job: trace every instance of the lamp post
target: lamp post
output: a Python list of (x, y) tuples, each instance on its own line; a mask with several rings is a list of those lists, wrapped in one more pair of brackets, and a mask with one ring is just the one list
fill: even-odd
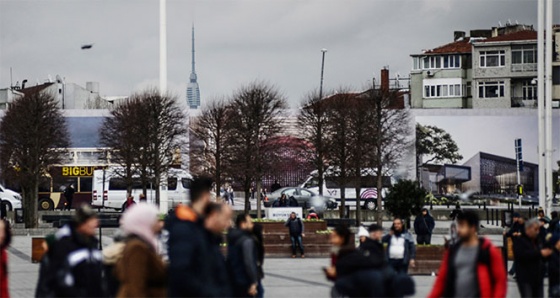
[(322, 56), (321, 73), (320, 84), (319, 95), (319, 99), (322, 99), (323, 87), (323, 79), (324, 69), (325, 55), (327, 51), (327, 49), (323, 48), (322, 50), (321, 48)]

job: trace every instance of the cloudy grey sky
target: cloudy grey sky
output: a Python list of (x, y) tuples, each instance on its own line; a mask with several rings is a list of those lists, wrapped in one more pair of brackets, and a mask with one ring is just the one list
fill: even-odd
[[(325, 67), (325, 88), (329, 89), (343, 86), (358, 89), (378, 74), (381, 67), (388, 65), (393, 74), (408, 75), (411, 64), (410, 54), (451, 42), (454, 30), (468, 30), (478, 28), (488, 28), (507, 21), (536, 24), (536, 1), (516, 0), (312, 0), (203, 0), (168, 0), (168, 70), (169, 88), (183, 100), (190, 69), (190, 26), (195, 22), (197, 37), (197, 68), (203, 101), (217, 96), (230, 94), (240, 85), (257, 79), (276, 84), (295, 108), (305, 94), (319, 85), (321, 48), (328, 48)], [(10, 82), (9, 68), (13, 67), (14, 82), (27, 78), (31, 84), (59, 74), (68, 81), (84, 85), (86, 81), (99, 81), (102, 95), (124, 95), (158, 83), (158, 8), (158, 0), (50, 1), (0, 0), (0, 87), (8, 87)], [(93, 50), (80, 51), (80, 44), (94, 43)], [(560, 13), (558, 9), (555, 16), (556, 24)], [(555, 0), (556, 7), (560, 7), (560, 1)]]

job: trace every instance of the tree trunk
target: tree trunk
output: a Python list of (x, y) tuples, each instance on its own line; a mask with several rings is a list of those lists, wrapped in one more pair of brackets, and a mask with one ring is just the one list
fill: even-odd
[(38, 228), (38, 182), (39, 178), (33, 177), (28, 180), (25, 187), (23, 187), (23, 191), (24, 221), (26, 228)]
[[(248, 178), (245, 179), (244, 187), (245, 199), (245, 203), (244, 210), (245, 214), (248, 214), (250, 210), (250, 179)], [(259, 195), (257, 194), (256, 194), (257, 196)]]
[[(358, 226), (358, 228), (361, 224), (361, 197), (360, 192), (361, 194), (361, 189), (360, 187), (356, 187), (355, 189), (356, 195), (356, 226)], [(358, 174), (361, 180), (361, 174), (359, 171)]]
[(382, 166), (378, 166), (376, 171), (377, 177), (377, 212), (376, 223), (381, 226), (382, 225), (383, 207), (382, 209), (383, 203), (382, 193), (383, 185), (383, 179)]
[(257, 208), (256, 207), (257, 213), (257, 218), (260, 219), (262, 218), (261, 213), (261, 186), (262, 188), (261, 183), (262, 183), (260, 179), (258, 179), (256, 183), (256, 190), (258, 195), (256, 196)]

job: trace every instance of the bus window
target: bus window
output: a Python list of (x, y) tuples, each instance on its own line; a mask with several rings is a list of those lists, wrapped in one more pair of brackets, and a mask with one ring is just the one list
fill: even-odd
[(63, 192), (66, 188), (67, 187), (72, 184), (76, 190), (78, 183), (78, 178), (76, 177), (55, 177), (55, 179), (53, 179), (53, 192)]
[(109, 190), (127, 190), (127, 186), (125, 181), (121, 178), (110, 178), (109, 181)]
[(177, 178), (173, 177), (169, 177), (167, 182), (168, 186), (168, 190), (176, 190), (177, 188), (178, 181)]
[(80, 177), (79, 182), (79, 192), (91, 192), (92, 190), (92, 182), (93, 178), (91, 177)]
[(190, 189), (190, 187), (192, 180), (188, 178), (182, 178), (181, 181), (182, 185), (184, 189)]

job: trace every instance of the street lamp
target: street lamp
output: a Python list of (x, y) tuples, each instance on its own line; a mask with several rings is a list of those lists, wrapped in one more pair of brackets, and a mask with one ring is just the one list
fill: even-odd
[(323, 87), (323, 79), (324, 69), (325, 55), (327, 51), (327, 49), (323, 48), (322, 50), (321, 48), (322, 56), (321, 73), (320, 86), (319, 93), (319, 97), (320, 101), (322, 99)]

